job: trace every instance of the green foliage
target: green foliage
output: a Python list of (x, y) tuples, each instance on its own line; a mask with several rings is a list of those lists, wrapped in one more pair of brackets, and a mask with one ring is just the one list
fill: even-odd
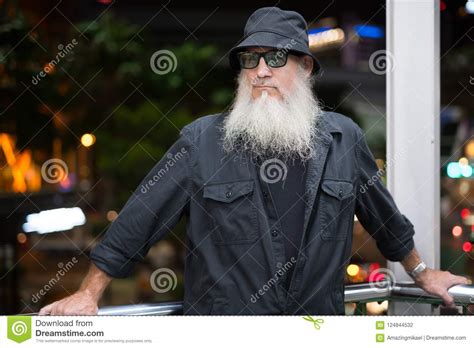
[[(218, 77), (225, 73), (220, 65), (215, 66), (219, 56), (217, 48), (210, 45), (198, 45), (192, 42), (186, 42), (179, 46), (167, 47), (155, 46), (149, 35), (140, 31), (137, 27), (116, 19), (110, 15), (106, 15), (97, 22), (80, 24), (79, 28), (84, 31), (84, 37), (78, 36), (79, 44), (74, 51), (74, 61), (68, 61), (66, 69), (70, 75), (83, 77), (83, 81), (90, 79), (99, 71), (99, 75), (88, 85), (87, 90), (96, 101), (93, 101), (84, 93), (74, 99), (74, 107), (82, 111), (75, 113), (83, 117), (74, 117), (74, 129), (83, 132), (93, 130), (97, 137), (96, 149), (97, 153), (97, 163), (100, 174), (116, 181), (124, 191), (121, 201), (130, 193), (153, 165), (157, 162), (176, 139), (180, 129), (194, 119), (205, 114), (224, 109), (231, 100), (233, 86)], [(154, 52), (165, 49), (171, 51), (176, 58), (177, 64), (175, 70), (163, 75), (155, 74), (150, 66), (150, 59)], [(67, 81), (64, 75), (56, 77)], [(76, 88), (67, 93), (72, 96)]]
[[(2, 104), (3, 109), (23, 92), (21, 103), (15, 103), (8, 112), (6, 120), (11, 120), (20, 146), (35, 138), (28, 146), (50, 148), (52, 137), (61, 137), (65, 150), (78, 148), (78, 140), (83, 133), (93, 132), (98, 140), (92, 148), (95, 161), (96, 180), (100, 178), (113, 183), (115, 202), (109, 202), (107, 208), (119, 208), (145, 175), (173, 143), (182, 127), (198, 117), (225, 109), (231, 101), (234, 89), (232, 72), (225, 65), (217, 47), (188, 41), (180, 45), (166, 46), (157, 43), (156, 34), (117, 18), (110, 11), (96, 21), (77, 23), (60, 37), (52, 37), (38, 28), (28, 35), (32, 28), (19, 12), (0, 23), (0, 59), (4, 71), (2, 87), (8, 90)], [(157, 50), (170, 50), (176, 58), (177, 64), (175, 70), (163, 75), (154, 73), (150, 66), (150, 59)], [(36, 84), (31, 84), (31, 79), (56, 57), (61, 48), (75, 42), (74, 46), (58, 63), (53, 71)], [(0, 121), (4, 125), (8, 124), (5, 119)], [(43, 127), (42, 131), (34, 136)]]

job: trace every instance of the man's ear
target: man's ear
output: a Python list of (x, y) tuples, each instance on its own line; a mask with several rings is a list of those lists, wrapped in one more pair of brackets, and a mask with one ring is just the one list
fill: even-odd
[(312, 71), (314, 63), (312, 58), (310, 56), (306, 55), (305, 55), (301, 58), (303, 59), (302, 63), (303, 65), (303, 67), (310, 75)]

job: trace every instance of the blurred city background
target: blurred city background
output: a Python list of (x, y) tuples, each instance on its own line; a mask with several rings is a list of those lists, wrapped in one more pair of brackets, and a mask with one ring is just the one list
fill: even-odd
[[(175, 140), (181, 127), (201, 116), (226, 110), (232, 100), (235, 87), (235, 74), (229, 67), (226, 53), (240, 39), (247, 18), (256, 8), (273, 5), (301, 12), (308, 22), (311, 48), (323, 65), (323, 74), (318, 78), (315, 89), (325, 108), (350, 116), (366, 131), (366, 138), (382, 169), (386, 161), (385, 76), (382, 69), (376, 72), (371, 65), (375, 53), (385, 48), (385, 2), (372, 0), (360, 2), (338, 1), (297, 2), (287, 1), (272, 2), (243, 0), (235, 3), (203, 0), (193, 7), (183, 1), (45, 0), (41, 1), (0, 1), (0, 314), (35, 312), (44, 305), (75, 292), (88, 268), (88, 253), (101, 238), (134, 189)], [(474, 144), (474, 70), (474, 2), (463, 0), (440, 1), (441, 79), (441, 268), (474, 278), (474, 191), (473, 178)], [(181, 221), (169, 236), (155, 245), (131, 278), (114, 280), (104, 295), (102, 306), (182, 299), (185, 249), (185, 221)], [(347, 283), (362, 282), (378, 278), (377, 269), (385, 267), (385, 261), (368, 235), (356, 221), (354, 231), (354, 256), (346, 271)], [(160, 267), (170, 268), (177, 274), (177, 287), (165, 293), (156, 293), (150, 283), (150, 275)], [(151, 57), (159, 50), (171, 50), (177, 61), (170, 73), (160, 74), (152, 69)], [(370, 314), (385, 314), (387, 303), (373, 303), (367, 308)], [(424, 159), (419, 157), (419, 165), (411, 171), (424, 171)]]

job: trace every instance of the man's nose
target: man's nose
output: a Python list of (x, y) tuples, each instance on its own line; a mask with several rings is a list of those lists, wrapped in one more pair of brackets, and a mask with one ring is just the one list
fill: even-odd
[(271, 76), (271, 71), (269, 67), (267, 65), (263, 57), (260, 57), (259, 63), (257, 67), (257, 73), (258, 77), (262, 78), (263, 77)]

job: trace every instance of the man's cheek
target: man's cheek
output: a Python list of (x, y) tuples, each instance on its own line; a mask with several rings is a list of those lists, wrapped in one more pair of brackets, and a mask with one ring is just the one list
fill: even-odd
[(245, 81), (249, 87), (250, 87), (256, 84), (257, 80), (257, 76), (255, 76), (251, 74), (249, 74), (248, 76), (247, 74)]

